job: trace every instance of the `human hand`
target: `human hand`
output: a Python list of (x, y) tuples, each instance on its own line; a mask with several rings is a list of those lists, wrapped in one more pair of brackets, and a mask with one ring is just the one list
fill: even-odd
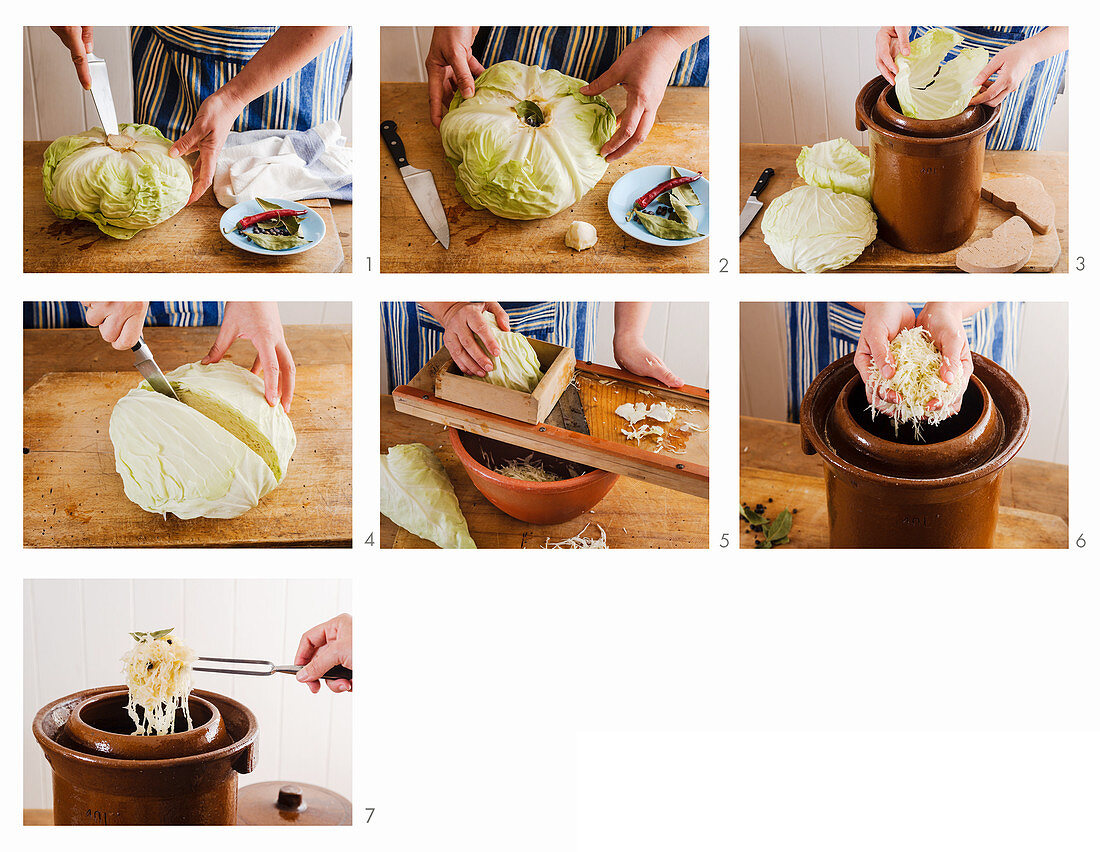
[(425, 62), (429, 88), (429, 111), (431, 123), (438, 129), (456, 90), (466, 99), (475, 94), (474, 79), (485, 70), (472, 53), (472, 44), (479, 27), (436, 27), (433, 31), (432, 39)]
[(91, 87), (91, 79), (88, 65), (87, 54), (93, 53), (93, 27), (49, 27), (68, 49), (75, 67), (78, 79), (83, 88), (88, 91)]
[(261, 369), (268, 404), (274, 406), (280, 400), (285, 411), (289, 413), (294, 391), (296, 369), (292, 355), (286, 344), (276, 302), (228, 302), (225, 307), (224, 318), (213, 345), (201, 363), (206, 364), (219, 362), (232, 343), (241, 338), (251, 340), (258, 353), (251, 368), (252, 373), (260, 375)]
[(882, 413), (892, 416), (899, 399), (895, 391), (878, 388), (872, 394), (871, 364), (878, 365), (880, 377), (884, 380), (893, 377), (896, 371), (889, 345), (901, 330), (913, 327), (916, 323), (914, 312), (910, 306), (903, 302), (887, 303), (867, 303), (863, 306), (864, 318), (853, 362), (864, 383), (868, 403)]
[[(974, 80), (974, 84), (981, 86), (981, 90), (971, 100), (971, 105), (987, 103), (991, 106), (997, 106), (1007, 96), (1018, 88), (1028, 75), (1031, 69), (1040, 59), (1029, 40), (1025, 40), (1008, 46), (994, 55)], [(995, 73), (997, 80), (989, 80)]]
[[(972, 355), (963, 326), (964, 309), (960, 303), (940, 302), (930, 302), (925, 304), (916, 322), (928, 331), (935, 346), (939, 349), (942, 360), (939, 377), (950, 386), (961, 375), (963, 379), (962, 387), (964, 392), (973, 373)], [(960, 410), (964, 393), (960, 393), (956, 399), (945, 411), (948, 416), (955, 414)], [(942, 407), (940, 400), (931, 400), (927, 406), (929, 412), (939, 411)]]
[(102, 339), (118, 350), (131, 349), (140, 339), (149, 304), (148, 302), (83, 302), (86, 322), (91, 326), (99, 328)]
[(492, 358), (498, 358), (502, 351), (491, 327), (482, 315), (485, 310), (493, 315), (499, 328), (504, 331), (510, 330), (509, 317), (500, 304), (494, 301), (477, 302), (422, 303), (444, 328), (444, 344), (458, 366), (465, 374), (483, 377), (494, 368)]
[(677, 388), (684, 385), (683, 380), (673, 373), (664, 363), (645, 343), (640, 334), (622, 333), (617, 327), (613, 340), (613, 350), (615, 359), (621, 368), (636, 375), (654, 378), (671, 388)]
[[(304, 666), (296, 675), (298, 681), (306, 684), (313, 694), (319, 692), (321, 676), (334, 666), (340, 665), (353, 670), (352, 657), (353, 648), (351, 615), (343, 613), (306, 631), (302, 636), (294, 660), (294, 665)], [(347, 679), (333, 679), (324, 681), (332, 692), (337, 693), (352, 691), (352, 681)]]
[(600, 154), (609, 162), (624, 157), (645, 141), (656, 119), (657, 111), (682, 50), (676, 40), (658, 28), (652, 28), (627, 46), (606, 72), (580, 90), (581, 94), (592, 96), (598, 95), (616, 85), (621, 85), (627, 93), (627, 105), (619, 117), (619, 126), (616, 132), (600, 150)]
[(173, 144), (169, 151), (169, 157), (178, 158), (194, 152), (199, 153), (193, 168), (193, 186), (187, 205), (199, 199), (212, 184), (218, 156), (234, 122), (244, 109), (245, 104), (241, 103), (227, 90), (218, 90), (209, 95), (202, 103), (189, 130)]
[(909, 34), (910, 26), (881, 27), (876, 34), (875, 47), (875, 64), (879, 71), (890, 85), (894, 85), (898, 69), (894, 60), (897, 55), (909, 56), (910, 52)]

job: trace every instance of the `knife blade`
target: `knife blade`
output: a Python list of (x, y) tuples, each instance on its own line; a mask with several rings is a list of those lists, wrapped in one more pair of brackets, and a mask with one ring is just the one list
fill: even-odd
[(147, 345), (140, 337), (138, 341), (131, 349), (135, 354), (134, 367), (146, 378), (153, 390), (178, 400), (178, 396), (155, 361)]
[(577, 433), (587, 435), (591, 434), (577, 386), (571, 383), (565, 388), (557, 403), (547, 418), (547, 423)]
[(90, 92), (101, 121), (105, 133), (109, 135), (119, 135), (119, 128), (111, 92), (106, 61), (89, 52), (86, 57), (91, 77), (91, 87)]
[(449, 249), (449, 227), (431, 171), (412, 167), (407, 160), (403, 142), (397, 132), (397, 126), (391, 119), (381, 123), (380, 131), (420, 214), (430, 229), (445, 249)]
[(742, 235), (762, 208), (763, 205), (758, 196), (766, 187), (774, 173), (773, 169), (769, 167), (763, 171), (750, 194), (740, 215), (740, 234)]

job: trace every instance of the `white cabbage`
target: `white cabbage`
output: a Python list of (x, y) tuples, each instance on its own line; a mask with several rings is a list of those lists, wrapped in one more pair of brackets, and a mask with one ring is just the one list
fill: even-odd
[(526, 220), (550, 217), (580, 200), (603, 177), (608, 165), (599, 152), (615, 130), (616, 116), (604, 97), (579, 94), (586, 82), (552, 71), (509, 60), (490, 66), (476, 79), (474, 97), (467, 99), (456, 93), (439, 129), (445, 156), (455, 172), (457, 189), (468, 204), (475, 209), (485, 209), (502, 218)]
[(206, 365), (186, 364), (166, 374), (182, 401), (160, 394), (144, 382), (117, 402), (110, 420), (109, 434), (115, 450), (116, 469), (123, 481), (126, 496), (145, 511), (165, 515), (170, 512), (180, 518), (234, 518), (254, 507), (283, 480), (297, 441), (290, 419), (280, 405), (267, 405), (262, 379), (229, 362)]
[(765, 213), (761, 225), (765, 240), (779, 264), (795, 272), (815, 273), (840, 268), (852, 263), (877, 236), (877, 217), (869, 202), (858, 195), (834, 192), (815, 186), (799, 186), (771, 201)]
[(803, 146), (796, 162), (797, 171), (806, 183), (837, 192), (849, 192), (869, 200), (871, 196), (869, 156), (862, 153), (846, 138), (838, 138), (818, 143), (811, 148)]
[(522, 334), (500, 330), (494, 315), (489, 312), (483, 312), (483, 317), (491, 327), (493, 334), (501, 348), (501, 354), (493, 360), (493, 369), (482, 380), (495, 385), (526, 392), (532, 392), (537, 386), (543, 375), (538, 357), (528, 339)]
[(392, 521), (418, 537), (431, 541), (442, 548), (477, 548), (470, 534), (452, 485), (440, 461), (428, 447), (419, 443), (392, 446), (380, 459), (381, 512)]
[(57, 139), (46, 149), (42, 173), (45, 197), (52, 211), (62, 219), (82, 219), (95, 223), (103, 233), (118, 239), (129, 239), (141, 230), (155, 226), (173, 216), (185, 206), (192, 190), (192, 170), (184, 158), (169, 158), (168, 153), (172, 143), (153, 126), (121, 123), (118, 134), (110, 137), (97, 127), (83, 133)]
[(988, 52), (983, 48), (964, 48), (950, 61), (943, 63), (947, 53), (963, 41), (962, 35), (943, 29), (934, 29), (912, 41), (908, 57), (900, 55), (895, 59), (898, 70), (895, 81), (895, 91), (903, 113), (908, 117), (926, 120), (934, 120), (950, 118), (963, 112), (979, 89), (973, 81), (989, 61)]

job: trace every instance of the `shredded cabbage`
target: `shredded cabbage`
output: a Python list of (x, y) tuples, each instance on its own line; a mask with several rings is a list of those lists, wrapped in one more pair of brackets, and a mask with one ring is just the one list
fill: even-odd
[(548, 537), (542, 549), (609, 549), (606, 539), (606, 532), (597, 522), (596, 526), (600, 531), (600, 538), (584, 538), (583, 534), (592, 523), (589, 523), (576, 535), (568, 539), (552, 543)]
[(501, 355), (494, 359), (493, 368), (482, 380), (499, 386), (530, 393), (535, 389), (543, 375), (538, 357), (530, 343), (524, 335), (500, 329), (493, 314), (484, 311), (483, 317), (490, 325), (501, 350)]
[(502, 475), (513, 479), (536, 482), (552, 482), (561, 480), (560, 476), (545, 469), (541, 461), (534, 459), (533, 454), (521, 459), (510, 460), (494, 468), (495, 472)]
[(174, 733), (176, 710), (182, 708), (189, 730), (193, 728), (188, 705), (188, 697), (192, 689), (191, 665), (196, 658), (191, 649), (172, 636), (172, 628), (151, 633), (134, 633), (135, 645), (123, 655), (125, 680), (128, 690), (127, 712), (136, 727), (135, 735), (164, 735)]
[[(937, 425), (950, 416), (949, 410), (966, 388), (966, 381), (961, 371), (950, 386), (940, 378), (939, 372), (942, 362), (941, 354), (932, 341), (930, 333), (920, 326), (900, 331), (889, 345), (896, 371), (890, 379), (881, 379), (879, 365), (873, 364), (871, 370), (871, 397), (877, 397), (879, 390), (894, 390), (899, 398), (898, 404), (890, 407), (896, 430), (899, 425), (907, 422), (913, 425), (915, 436), (920, 437), (919, 424)], [(929, 411), (927, 406), (934, 399), (943, 404), (935, 411)], [(871, 413), (873, 420), (878, 407), (872, 404)]]

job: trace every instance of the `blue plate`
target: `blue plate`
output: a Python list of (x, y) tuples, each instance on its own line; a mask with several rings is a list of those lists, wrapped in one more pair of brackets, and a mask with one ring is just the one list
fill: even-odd
[(279, 251), (263, 248), (249, 240), (239, 232), (231, 230), (240, 220), (257, 213), (263, 212), (264, 208), (254, 199), (242, 201), (225, 211), (220, 219), (219, 226), (224, 238), (235, 246), (249, 252), (265, 255), (287, 255), (304, 252), (317, 246), (326, 234), (324, 219), (316, 212), (300, 202), (277, 198), (265, 198), (265, 200), (278, 205), (282, 208), (307, 211), (305, 218), (300, 222), (299, 235), (311, 242), (297, 247)]
[[(621, 230), (638, 240), (655, 245), (670, 246), (680, 246), (692, 244), (706, 238), (709, 233), (709, 183), (705, 177), (691, 183), (701, 202), (701, 206), (689, 208), (690, 212), (699, 220), (698, 230), (702, 236), (683, 240), (671, 240), (658, 237), (650, 233), (637, 221), (625, 221), (635, 200), (664, 181), (671, 179), (671, 165), (655, 165), (638, 168), (622, 176), (612, 187), (609, 193), (607, 205), (610, 216)], [(692, 176), (698, 173), (688, 169), (676, 166), (681, 175)], [(645, 210), (652, 213), (658, 205), (652, 204)]]

